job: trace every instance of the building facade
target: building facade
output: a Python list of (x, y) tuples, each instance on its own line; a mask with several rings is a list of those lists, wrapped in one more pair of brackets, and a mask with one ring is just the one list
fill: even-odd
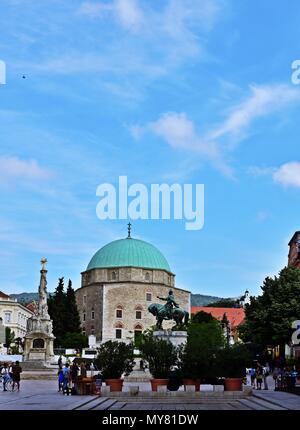
[(288, 264), (289, 266), (293, 266), (299, 268), (300, 268), (300, 231), (296, 231), (290, 241), (288, 245), (289, 245)]
[(13, 299), (8, 295), (0, 291), (0, 317), (2, 320), (4, 327), (9, 327), (14, 334), (15, 334), (15, 338), (19, 337), (23, 338), (26, 334), (27, 320), (31, 317), (33, 313), (29, 309), (18, 303), (16, 299)]
[[(190, 292), (175, 287), (175, 275), (171, 270), (167, 261), (160, 251), (152, 245), (144, 241), (131, 238), (130, 233), (127, 238), (114, 241), (101, 248), (93, 257), (82, 275), (81, 287), (76, 292), (76, 299), (81, 319), (82, 330), (87, 336), (95, 335), (98, 343), (110, 340), (118, 340), (128, 341), (132, 340), (142, 332), (156, 323), (155, 317), (148, 312), (148, 306), (152, 303), (166, 303), (156, 297), (167, 297), (170, 289), (174, 291), (175, 299), (181, 307), (190, 313)], [(164, 328), (170, 327), (174, 323), (165, 321)]]

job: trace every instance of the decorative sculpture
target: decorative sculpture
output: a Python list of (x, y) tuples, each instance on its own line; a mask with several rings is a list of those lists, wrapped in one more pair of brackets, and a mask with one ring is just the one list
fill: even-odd
[(182, 326), (188, 322), (189, 318), (189, 313), (183, 309), (179, 307), (175, 300), (172, 289), (170, 290), (168, 296), (165, 298), (157, 296), (157, 298), (168, 302), (164, 305), (157, 303), (149, 304), (148, 310), (151, 314), (155, 316), (157, 321), (156, 325), (157, 329), (161, 329), (163, 320), (174, 320), (176, 323), (176, 327)]

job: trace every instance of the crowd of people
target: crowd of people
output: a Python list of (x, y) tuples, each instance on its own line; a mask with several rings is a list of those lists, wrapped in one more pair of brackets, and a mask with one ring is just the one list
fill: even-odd
[(295, 387), (299, 373), (294, 366), (289, 366), (282, 362), (276, 362), (270, 365), (268, 363), (264, 366), (257, 362), (247, 372), (250, 377), (250, 382), (252, 387), (258, 390), (269, 390), (268, 381), (268, 376), (271, 375), (274, 381), (275, 390), (286, 390), (295, 388)]
[(12, 364), (8, 363), (4, 363), (0, 364), (0, 372), (2, 383), (4, 393), (5, 392), (9, 390), (7, 388), (9, 384), (12, 388), (12, 391), (14, 391), (16, 387), (18, 392), (20, 389), (20, 374), (22, 373), (22, 369), (18, 360), (16, 362)]
[[(58, 361), (58, 367), (59, 365), (58, 374), (58, 392), (65, 394), (63, 395), (77, 394), (77, 385), (79, 378), (87, 378), (87, 365), (84, 360), (80, 363), (80, 367), (76, 362), (71, 363), (67, 362), (63, 366), (61, 356)], [(94, 363), (92, 363), (89, 366), (92, 376), (95, 369)], [(102, 377), (100, 373), (98, 373), (95, 378), (102, 382)]]

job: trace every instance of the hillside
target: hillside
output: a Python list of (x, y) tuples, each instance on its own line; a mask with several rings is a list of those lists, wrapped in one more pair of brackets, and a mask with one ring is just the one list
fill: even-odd
[[(222, 299), (219, 297), (212, 296), (199, 294), (192, 294), (191, 297), (191, 305), (194, 306), (204, 306), (210, 303), (216, 302)], [(33, 301), (33, 300), (37, 301), (38, 299), (38, 293), (27, 293), (23, 292), (25, 293), (14, 294), (10, 294), (11, 297), (17, 299), (18, 302), (25, 305)]]

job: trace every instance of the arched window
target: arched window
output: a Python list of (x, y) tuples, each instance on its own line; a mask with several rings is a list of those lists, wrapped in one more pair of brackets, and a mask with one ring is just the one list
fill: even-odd
[(146, 272), (145, 276), (145, 280), (148, 281), (150, 281), (150, 276), (149, 272)]

